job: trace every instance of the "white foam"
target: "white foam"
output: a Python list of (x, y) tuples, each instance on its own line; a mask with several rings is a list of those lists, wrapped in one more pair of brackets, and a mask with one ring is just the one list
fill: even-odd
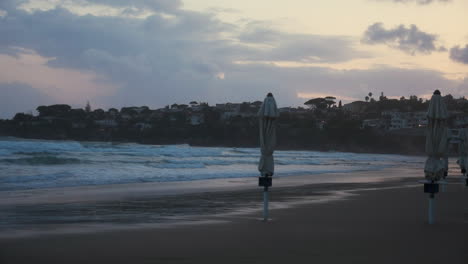
[[(7, 138), (0, 138), (0, 190), (47, 188), (69, 186), (95, 185), (140, 182), (159, 182), (182, 181), (222, 178), (237, 178), (254, 177), (258, 175), (257, 166), (260, 153), (258, 148), (193, 147), (186, 145), (170, 145), (166, 146), (129, 143), (116, 144), (103, 142), (89, 142), (83, 143), (72, 141), (28, 140)], [(333, 152), (300, 151), (275, 151), (276, 175), (283, 176), (320, 174), (334, 172), (348, 172), (376, 170), (398, 166), (405, 162), (408, 166), (419, 166), (424, 163), (424, 158), (395, 155), (362, 154)], [(22, 161), (34, 161), (29, 164)]]

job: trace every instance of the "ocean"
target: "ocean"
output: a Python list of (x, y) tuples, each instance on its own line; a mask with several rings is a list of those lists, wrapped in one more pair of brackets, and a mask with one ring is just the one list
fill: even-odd
[[(132, 143), (87, 142), (44, 140), (36, 140), (2, 137), (0, 141), (0, 191), (8, 191), (79, 186), (119, 184), (128, 183), (192, 181), (207, 179), (218, 179), (256, 177), (260, 174), (257, 169), (260, 152), (259, 148), (197, 147), (186, 145), (147, 145)], [(344, 153), (338, 152), (297, 151), (276, 151), (274, 155), (275, 159), (275, 177), (288, 177), (298, 175), (314, 175), (328, 173), (349, 173), (350, 177), (354, 177), (356, 171), (371, 171), (403, 166), (410, 168), (423, 168), (424, 157), (393, 155)]]

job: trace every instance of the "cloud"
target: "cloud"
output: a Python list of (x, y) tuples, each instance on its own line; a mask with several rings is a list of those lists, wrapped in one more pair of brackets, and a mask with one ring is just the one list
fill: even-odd
[(139, 8), (143, 8), (150, 9), (156, 11), (166, 11), (170, 12), (177, 11), (182, 5), (182, 0), (134, 0), (130, 1), (126, 0), (85, 0), (85, 2), (92, 3), (100, 4), (117, 7), (133, 8), (131, 7)]
[(93, 15), (114, 16), (122, 16), (137, 17), (146, 16), (156, 12), (168, 14), (178, 11), (182, 4), (181, 0), (134, 0), (130, 1), (122, 0), (65, 0), (67, 1), (55, 0), (2, 0), (11, 2), (16, 5), (19, 9), (30, 12), (39, 11), (37, 10), (45, 11), (60, 8), (65, 9), (76, 14), (84, 15), (89, 14)]
[(248, 60), (286, 61), (309, 62), (340, 62), (349, 60), (355, 58), (369, 56), (365, 53), (354, 49), (355, 39), (344, 36), (328, 36), (308, 34), (298, 34), (282, 32), (272, 28), (268, 24), (260, 23), (248, 23), (239, 36), (239, 40), (245, 43), (262, 45), (260, 49), (255, 50), (255, 54), (249, 54)]
[(53, 99), (42, 93), (38, 90), (26, 84), (16, 82), (11, 83), (0, 83), (0, 118), (7, 119), (13, 118), (16, 113), (21, 112), (25, 112), (34, 111), (38, 105), (51, 104), (55, 102)]
[(102, 95), (109, 95), (116, 88), (111, 85), (104, 83), (98, 84), (100, 81), (105, 80), (102, 76), (97, 75), (93, 72), (87, 71), (80, 71), (71, 69), (50, 67), (46, 64), (53, 58), (42, 57), (33, 51), (19, 48), (11, 48), (7, 54), (0, 54), (0, 83), (20, 83), (31, 86), (54, 99), (58, 101), (63, 101), (69, 103), (78, 104), (83, 103), (91, 97)]
[(382, 23), (374, 23), (367, 28), (362, 39), (362, 42), (370, 45), (381, 44), (385, 44), (390, 47), (401, 50), (409, 54), (414, 55), (417, 53), (428, 54), (439, 51), (440, 52), (446, 51), (445, 47), (436, 45), (438, 36), (434, 34), (430, 34), (419, 30), (417, 26), (413, 24), (408, 27), (400, 25), (392, 29), (385, 29)]
[(467, 64), (468, 64), (468, 44), (466, 44), (464, 48), (460, 48), (460, 46), (456, 46), (451, 48), (450, 51), (450, 58), (455, 61), (460, 63)]
[(429, 4), (438, 2), (445, 3), (451, 2), (453, 0), (378, 0), (376, 1), (385, 2), (383, 1), (388, 2), (403, 3), (416, 3), (420, 5), (427, 5)]
[[(226, 88), (225, 83), (234, 76), (230, 71), (239, 68), (233, 62), (245, 60), (262, 61), (268, 60), (330, 62), (346, 61), (364, 55), (354, 49), (355, 40), (344, 36), (325, 36), (301, 34), (292, 34), (273, 29), (267, 24), (252, 23), (244, 27), (222, 22), (214, 14), (184, 10), (168, 1), (93, 1), (88, 2), (124, 7), (128, 4), (148, 7), (149, 3), (159, 3), (150, 8), (159, 8), (173, 16), (157, 13), (142, 19), (117, 16), (80, 15), (73, 12), (74, 6), (68, 6), (67, 9), (57, 6), (50, 9), (27, 11), (14, 8), (10, 5), (8, 19), (0, 24), (0, 35), (9, 37), (0, 38), (0, 52), (7, 49), (11, 53), (11, 47), (21, 47), (20, 53), (27, 49), (48, 60), (44, 64), (50, 69), (66, 69), (81, 72), (91, 72), (101, 77), (93, 84), (85, 84), (80, 98), (87, 96), (94, 97), (92, 101), (103, 106), (141, 105), (160, 106), (174, 102), (186, 102), (192, 100), (203, 100), (213, 94), (223, 94)], [(105, 90), (105, 85), (117, 87), (112, 94), (98, 94), (92, 91)], [(261, 34), (261, 30), (270, 30), (268, 38)], [(64, 86), (63, 82), (57, 82), (55, 86)], [(78, 98), (70, 93), (70, 100)]]
[(231, 70), (231, 75), (226, 77), (224, 85), (226, 88), (223, 96), (234, 101), (244, 100), (246, 95), (255, 96), (259, 98), (270, 91), (274, 93), (280, 105), (301, 105), (305, 99), (298, 98), (298, 94), (323, 94), (332, 95), (344, 100), (351, 98), (363, 99), (370, 92), (377, 94), (383, 92), (388, 96), (403, 96), (428, 94), (439, 88), (444, 94), (451, 93), (455, 96), (466, 95), (466, 91), (459, 89), (460, 81), (447, 80), (441, 72), (430, 70), (404, 69), (388, 67), (382, 67), (365, 70), (333, 70), (328, 68), (318, 67), (285, 68), (275, 67), (271, 65), (256, 65), (250, 64)]
[[(79, 104), (89, 100), (93, 106), (106, 108), (134, 105), (147, 105), (154, 108), (173, 103), (187, 103), (191, 101), (205, 101), (209, 103), (251, 101), (262, 99), (268, 91), (274, 92), (280, 105), (302, 105), (305, 98), (298, 98), (299, 94), (326, 94), (335, 95), (339, 98), (360, 98), (369, 92), (369, 86), (376, 93), (383, 91), (389, 95), (427, 94), (438, 88), (454, 89), (459, 84), (444, 78), (440, 72), (382, 68), (366, 70), (335, 70), (325, 67), (280, 67), (272, 65), (271, 61), (329, 64), (370, 56), (354, 48), (360, 40), (345, 36), (329, 36), (281, 32), (268, 22), (252, 22), (238, 25), (222, 22), (212, 13), (189, 11), (182, 9), (180, 3), (173, 5), (167, 1), (85, 1), (120, 8), (136, 8), (156, 10), (150, 16), (139, 18), (122, 15), (109, 16), (88, 14), (82, 16), (73, 5), (82, 1), (66, 1), (70, 6), (54, 6), (46, 10), (25, 11), (17, 7), (21, 1), (1, 0), (0, 7), (9, 13), (0, 23), (0, 41), (0, 67), (0, 83), (18, 83), (44, 95), (55, 103)], [(7, 106), (14, 110), (25, 111), (13, 105), (23, 97), (17, 94)], [(43, 102), (31, 100), (34, 108)], [(152, 2), (160, 4), (148, 7)]]

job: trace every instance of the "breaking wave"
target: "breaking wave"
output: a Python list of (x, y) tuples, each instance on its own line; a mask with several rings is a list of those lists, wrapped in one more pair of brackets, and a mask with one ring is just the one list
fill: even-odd
[(19, 158), (14, 158), (0, 159), (0, 163), (12, 164), (25, 165), (56, 165), (73, 164), (77, 164), (84, 163), (83, 161), (78, 159), (72, 158), (62, 158), (54, 156), (35, 156), (37, 157)]
[[(0, 138), (0, 190), (9, 190), (91, 185), (144, 182), (190, 181), (204, 179), (254, 177), (258, 175), (257, 166), (259, 160), (260, 152), (257, 148), (192, 147), (188, 145), (143, 145), (132, 143), (85, 142), (67, 141), (33, 140), (10, 138)], [(425, 158), (394, 155), (362, 154), (334, 152), (301, 151), (275, 151), (276, 175), (284, 176), (295, 175), (312, 175), (330, 172), (340, 172), (345, 173), (355, 171), (375, 170), (398, 166), (422, 166)]]

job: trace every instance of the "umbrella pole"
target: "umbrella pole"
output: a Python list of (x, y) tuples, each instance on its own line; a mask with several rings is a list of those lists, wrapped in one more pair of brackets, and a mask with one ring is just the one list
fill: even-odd
[(429, 201), (428, 214), (428, 220), (429, 224), (433, 224), (434, 222), (434, 200), (435, 196), (434, 193), (431, 193), (429, 197)]
[(263, 213), (264, 219), (262, 220), (267, 221), (268, 221), (268, 186), (264, 186), (264, 194), (263, 192), (264, 204)]

